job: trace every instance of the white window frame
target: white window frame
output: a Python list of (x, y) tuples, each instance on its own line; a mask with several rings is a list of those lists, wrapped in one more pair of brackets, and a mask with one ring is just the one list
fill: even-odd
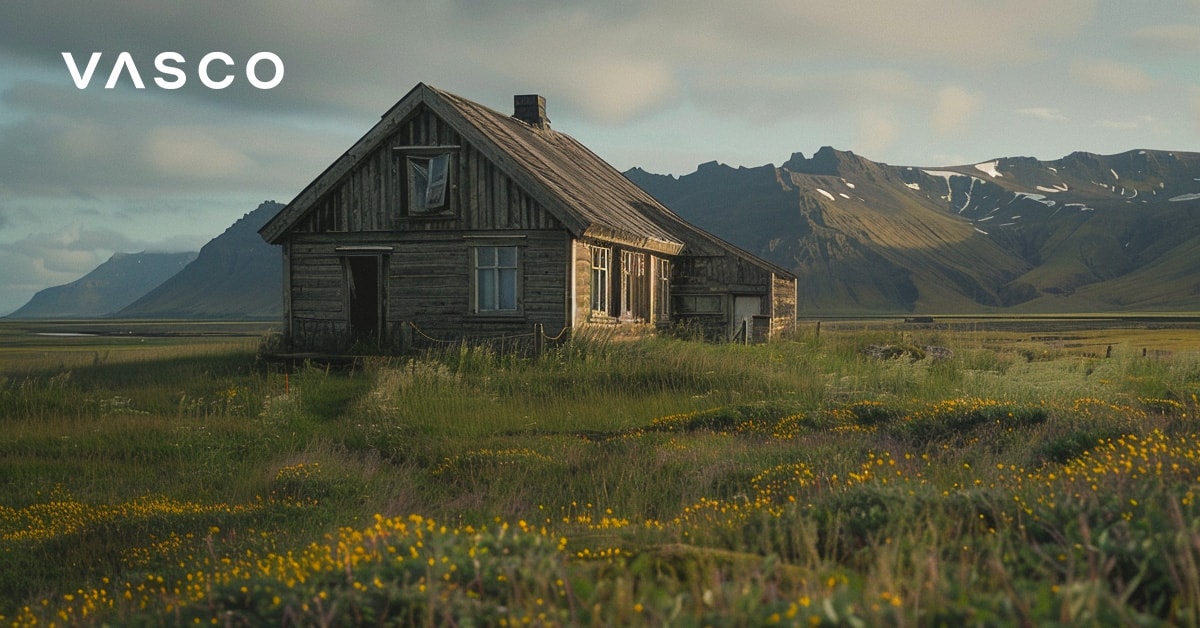
[(671, 261), (665, 258), (653, 257), (654, 271), (654, 281), (652, 298), (654, 303), (652, 315), (660, 319), (669, 319), (671, 312), (671, 292), (670, 288), (671, 274)]
[[(473, 309), (476, 314), (509, 316), (522, 314), (522, 297), (521, 247), (514, 245), (477, 245), (472, 248), (472, 273)], [(501, 288), (503, 284), (502, 275), (511, 273), (510, 302), (506, 303)], [(505, 261), (501, 254), (502, 250), (511, 253), (511, 261)], [(490, 297), (484, 294), (484, 288), (489, 285), (493, 287)]]
[[(620, 273), (621, 280), (620, 287), (620, 315), (623, 320), (634, 318), (634, 302), (637, 297), (637, 293), (644, 287), (648, 287), (646, 281), (645, 254), (639, 252), (622, 250), (621, 254)], [(649, 303), (641, 304), (648, 308)], [(647, 290), (645, 297), (650, 297)]]
[(610, 314), (612, 284), (611, 283), (612, 249), (608, 247), (590, 246), (591, 251), (591, 310), (597, 313)]

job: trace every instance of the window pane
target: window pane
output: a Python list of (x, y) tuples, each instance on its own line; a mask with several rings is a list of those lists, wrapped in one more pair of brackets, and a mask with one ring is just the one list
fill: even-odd
[(497, 270), (499, 276), (498, 305), (501, 310), (517, 310), (517, 272), (515, 268)]
[(500, 267), (509, 268), (516, 268), (517, 264), (517, 247), (496, 247), (496, 265)]
[(477, 267), (482, 268), (490, 268), (496, 266), (496, 247), (479, 247), (476, 249), (477, 255)]
[(427, 206), (427, 192), (429, 179), (428, 164), (428, 160), (417, 158), (409, 158), (410, 176), (410, 183), (411, 187), (410, 194), (411, 209), (416, 210), (424, 210)]
[(428, 162), (428, 180), (426, 192), (426, 207), (431, 208), (442, 207), (445, 203), (448, 174), (449, 154), (442, 154), (431, 158)]
[(592, 309), (599, 311), (607, 311), (608, 307), (608, 275), (606, 270), (599, 270), (593, 273), (593, 298)]
[(477, 279), (478, 309), (482, 311), (487, 310), (495, 310), (497, 300), (494, 270), (480, 268), (477, 272)]

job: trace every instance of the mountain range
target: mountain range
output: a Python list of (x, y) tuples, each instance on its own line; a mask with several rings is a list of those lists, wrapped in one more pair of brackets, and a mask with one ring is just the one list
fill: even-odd
[(273, 201), (266, 201), (237, 221), (197, 252), (179, 253), (118, 253), (79, 280), (40, 291), (25, 305), (7, 317), (21, 319), (44, 318), (184, 318), (221, 320), (240, 319), (276, 319), (282, 314), (282, 259), (278, 247), (265, 243), (256, 231), (284, 206)]
[(118, 252), (85, 276), (71, 283), (44, 289), (36, 293), (29, 302), (8, 316), (12, 318), (57, 318), (102, 317), (119, 311), (144, 295), (148, 290), (161, 284), (180, 271), (196, 258), (196, 252), (176, 253), (122, 253)]
[(798, 152), (780, 167), (735, 168), (711, 162), (680, 178), (633, 169), (625, 175), (685, 218), (743, 248), (798, 273), (800, 313), (1003, 313), (1178, 311), (1200, 309), (1200, 153), (1140, 150), (1105, 156), (1077, 152), (1052, 162), (1022, 157), (940, 168), (893, 166), (825, 146), (808, 159)]
[(258, 234), (258, 230), (284, 206), (273, 201), (266, 201), (237, 221), (224, 232), (203, 246), (195, 260), (169, 279), (117, 313), (119, 318), (181, 318), (225, 320), (232, 319), (276, 319), (282, 316), (282, 253), (279, 247), (267, 244)]
[[(659, 175), (635, 167), (624, 175), (683, 217), (731, 243), (797, 273), (800, 315), (945, 313), (1163, 312), (1200, 310), (1200, 153), (1136, 150), (1114, 155), (1075, 153), (1051, 162), (1027, 157), (1002, 158), (976, 164), (932, 168), (888, 165), (825, 146), (810, 157), (797, 153), (780, 166), (732, 167), (710, 161), (684, 176)], [(109, 316), (149, 318), (273, 319), (282, 313), (281, 252), (263, 241), (256, 231), (283, 206), (270, 200), (244, 216), (190, 259), (184, 254), (170, 262), (146, 254), (118, 255), (75, 283), (41, 291), (11, 318)], [(152, 267), (161, 275), (150, 276), (127, 269)]]

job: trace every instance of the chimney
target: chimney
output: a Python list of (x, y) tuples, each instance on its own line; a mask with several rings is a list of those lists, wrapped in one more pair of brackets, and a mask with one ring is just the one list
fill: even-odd
[(538, 129), (550, 129), (550, 122), (546, 115), (546, 107), (545, 98), (536, 94), (514, 95), (514, 112), (513, 117)]

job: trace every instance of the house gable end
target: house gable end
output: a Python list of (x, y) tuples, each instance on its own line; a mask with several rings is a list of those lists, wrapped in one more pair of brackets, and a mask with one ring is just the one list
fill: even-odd
[[(441, 105), (436, 93), (429, 100), (401, 103), (391, 110), (402, 118), (381, 122), (376, 128), (389, 131), (383, 135), (369, 134), (346, 154), (354, 158), (334, 165), (280, 213), (278, 226), (272, 232), (270, 223), (261, 233), (279, 239), (286, 233), (314, 233), (511, 230), (516, 229), (564, 229), (575, 234), (583, 233), (583, 226), (569, 222), (571, 215), (548, 207), (555, 199), (540, 193), (521, 176), (522, 171), (505, 163), (511, 159), (487, 146), (485, 137), (469, 124), (457, 119), (452, 109)], [(412, 178), (415, 163), (426, 169), (432, 157), (448, 156), (442, 166), (448, 169), (444, 190), (445, 200), (434, 210), (414, 206), (418, 186)]]
[(383, 115), (380, 121), (310, 183), (288, 204), (258, 231), (267, 243), (278, 244), (283, 236), (325, 195), (338, 185), (349, 172), (367, 155), (378, 148), (380, 142), (391, 135), (425, 99), (429, 88), (420, 82)]

